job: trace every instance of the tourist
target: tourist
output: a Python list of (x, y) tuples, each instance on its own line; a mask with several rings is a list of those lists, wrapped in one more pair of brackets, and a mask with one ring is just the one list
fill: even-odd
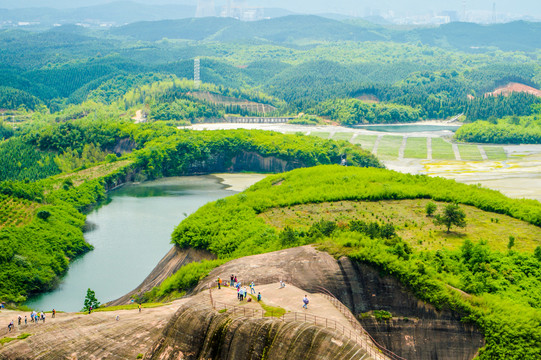
[(56, 311), (54, 308), (52, 311), (52, 318), (55, 318), (56, 312)]
[(138, 307), (139, 308), (139, 312), (140, 314), (142, 310), (142, 306), (140, 303)]
[(117, 320), (115, 321), (119, 321), (119, 315), (117, 315), (115, 319)]
[(260, 292), (258, 292), (257, 299), (258, 302), (262, 300), (261, 299), (262, 297)]
[(8, 324), (8, 329), (10, 333), (11, 331), (14, 326), (14, 324), (13, 320)]
[(43, 322), (44, 324), (45, 322), (45, 315), (42, 311), (41, 314), (41, 319)]
[(234, 275), (232, 274), (230, 278), (230, 286), (233, 287), (234, 285)]
[(243, 289), (239, 288), (239, 299), (242, 303), (243, 299), (243, 295), (244, 295)]
[(25, 325), (27, 325), (27, 317), (25, 314)]
[(92, 306), (90, 306), (88, 310), (88, 314), (91, 314), (92, 310)]
[(250, 285), (250, 288), (251, 294), (255, 294), (254, 284), (253, 280)]
[(32, 312), (30, 316), (31, 316), (31, 322), (34, 322), (34, 312)]
[(309, 302), (309, 298), (308, 300), (307, 295), (305, 295), (305, 297), (303, 299), (303, 304), (304, 302), (303, 307), (305, 309), (307, 309), (307, 306)]
[(238, 283), (237, 277), (236, 275), (234, 278), (234, 283), (236, 287), (237, 281)]
[(18, 325), (20, 326), (21, 325), (22, 317), (21, 315), (18, 315)]
[(221, 289), (221, 280), (219, 276), (217, 280), (218, 285), (218, 289)]
[(280, 280), (280, 288), (284, 288), (286, 286), (284, 281)]

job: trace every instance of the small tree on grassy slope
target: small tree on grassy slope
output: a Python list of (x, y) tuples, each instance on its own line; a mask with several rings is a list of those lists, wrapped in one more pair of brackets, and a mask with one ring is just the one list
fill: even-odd
[(95, 295), (95, 292), (89, 288), (88, 288), (86, 296), (84, 302), (84, 306), (83, 311), (88, 311), (92, 306), (92, 309), (97, 309), (100, 305), (100, 304)]
[(466, 226), (465, 215), (464, 211), (459, 208), (458, 204), (449, 204), (445, 206), (442, 214), (436, 214), (434, 222), (437, 225), (443, 225), (447, 227), (447, 233), (449, 233), (451, 226), (464, 227)]

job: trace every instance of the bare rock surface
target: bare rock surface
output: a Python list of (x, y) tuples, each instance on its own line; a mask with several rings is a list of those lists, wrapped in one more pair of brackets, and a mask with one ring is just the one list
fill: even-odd
[[(0, 347), (0, 359), (41, 359), (45, 360), (70, 359), (135, 359), (139, 353), (143, 354), (161, 337), (163, 330), (175, 312), (188, 299), (182, 299), (161, 307), (142, 309), (141, 313), (137, 310), (126, 310), (102, 312), (95, 312), (91, 314), (73, 313), (57, 313), (55, 319), (51, 318), (51, 314), (46, 314), (46, 322), (30, 323), (30, 314), (13, 311), (0, 311), (0, 324), (7, 324), (12, 320), (17, 321), (17, 315), (21, 314), (23, 318), (23, 325), (15, 326), (15, 330), (8, 334), (1, 335), (15, 338), (24, 332), (32, 335), (22, 340), (14, 340)], [(24, 325), (24, 315), (28, 317), (28, 325)]]
[(394, 316), (392, 320), (380, 322), (370, 317), (358, 316), (362, 325), (376, 341), (395, 353), (410, 360), (419, 359), (472, 359), (477, 353), (479, 348), (484, 345), (484, 337), (474, 325), (461, 322), (461, 315), (446, 309), (438, 310), (433, 306), (417, 299), (408, 289), (391, 276), (382, 275), (378, 270), (366, 265), (355, 263), (345, 256), (337, 260), (326, 253), (318, 251), (309, 245), (295, 248), (233, 260), (213, 270), (208, 277), (201, 281), (195, 292), (201, 291), (214, 284), (217, 278), (227, 279), (234, 273), (244, 285), (254, 280), (256, 285), (270, 284), (281, 280), (312, 293), (327, 291), (331, 293), (357, 315), (376, 310), (387, 310)]
[[(231, 261), (213, 270), (192, 293), (192, 297), (153, 309), (96, 312), (90, 315), (75, 313), (58, 315), (52, 320), (49, 313), (45, 323), (18, 326), (9, 336), (14, 337), (24, 332), (32, 335), (28, 338), (7, 343), (0, 347), (0, 359), (131, 359), (142, 353), (149, 359), (278, 359), (360, 359), (364, 351), (357, 342), (326, 326), (302, 321), (282, 321), (274, 318), (241, 316), (233, 311), (219, 312), (212, 307), (208, 288), (215, 285), (218, 277), (227, 281), (232, 273), (246, 286), (252, 281), (268, 305), (278, 306), (292, 312), (302, 312), (302, 297), (307, 294), (312, 301), (304, 314), (330, 319), (347, 328), (349, 324), (336, 309), (316, 293), (327, 291), (335, 295), (357, 315), (375, 310), (386, 310), (393, 314), (392, 320), (378, 321), (371, 317), (357, 316), (365, 329), (381, 344), (406, 359), (472, 359), (484, 341), (481, 333), (474, 326), (460, 322), (460, 315), (445, 309), (439, 310), (419, 300), (395, 279), (381, 274), (378, 270), (343, 257), (338, 260), (309, 246), (302, 247), (247, 257)], [(153, 272), (148, 283), (157, 284), (181, 262), (177, 254), (171, 253)], [(212, 290), (214, 301), (237, 303), (235, 293), (230, 289)], [(18, 312), (2, 311), (0, 315), (0, 338), (9, 335), (3, 333), (10, 320), (16, 320)], [(279, 289), (279, 280), (285, 280), (287, 288)], [(243, 305), (258, 309), (257, 303)]]
[(164, 335), (144, 357), (148, 360), (236, 359), (261, 359), (274, 360), (293, 359), (297, 360), (350, 359), (371, 359), (357, 343), (336, 333), (332, 330), (306, 322), (296, 321), (285, 322), (271, 317), (247, 317), (228, 312), (219, 313), (213, 310), (207, 293), (200, 293), (189, 303), (179, 309), (165, 330)]

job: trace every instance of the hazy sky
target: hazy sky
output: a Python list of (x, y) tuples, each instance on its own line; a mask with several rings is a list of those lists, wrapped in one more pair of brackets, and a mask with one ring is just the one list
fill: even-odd
[[(248, 5), (285, 8), (296, 12), (309, 13), (337, 13), (356, 14), (362, 17), (368, 8), (377, 9), (381, 11), (393, 10), (404, 15), (416, 13), (424, 13), (431, 10), (435, 11), (448, 10), (462, 11), (463, 5), (463, 0), (244, 0)], [(492, 11), (492, 7), (495, 2), (497, 12), (536, 16), (541, 18), (541, 0), (466, 0), (466, 7), (468, 11)], [(34, 7), (39, 6), (60, 8), (67, 7), (77, 7), (102, 3), (111, 2), (111, 0), (0, 0), (0, 7), (7, 8)], [(150, 4), (185, 4), (196, 5), (198, 0), (131, 0), (138, 2)], [(222, 5), (227, 0), (215, 0), (216, 5)]]

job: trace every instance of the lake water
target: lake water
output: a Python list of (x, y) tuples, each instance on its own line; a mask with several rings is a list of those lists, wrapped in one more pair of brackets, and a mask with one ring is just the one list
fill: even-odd
[(137, 287), (171, 248), (170, 238), (171, 234), (180, 221), (206, 203), (234, 194), (221, 184), (218, 178), (211, 176), (195, 176), (193, 177), (165, 178), (155, 181), (128, 185), (109, 193), (110, 202), (88, 214), (87, 221), (94, 229), (85, 233), (85, 239), (94, 246), (94, 250), (74, 261), (57, 289), (27, 301), (26, 305), (37, 310), (49, 311), (53, 309), (65, 311), (77, 311), (82, 308), (87, 289), (90, 288), (95, 291), (97, 299), (102, 303), (116, 299)]
[(426, 132), (449, 131), (456, 132), (460, 125), (450, 125), (446, 126), (444, 125), (414, 124), (400, 125), (394, 124), (392, 125), (360, 125), (354, 126), (354, 128), (367, 130), (370, 131), (384, 132), (403, 133)]

